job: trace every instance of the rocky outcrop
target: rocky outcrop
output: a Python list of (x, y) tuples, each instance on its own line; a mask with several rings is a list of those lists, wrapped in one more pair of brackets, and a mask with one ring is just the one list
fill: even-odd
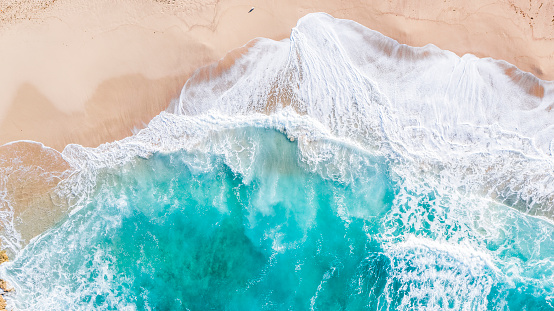
[[(6, 308), (7, 304), (4, 298), (5, 295), (13, 290), (5, 280), (0, 279), (0, 290), (2, 291), (0, 294), (0, 311), (6, 311)], [(0, 251), (0, 264), (1, 264), (10, 260), (9, 259), (7, 255), (5, 250), (1, 250), (3, 251)]]
[(9, 286), (9, 284), (4, 280), (0, 279), (0, 289), (4, 292), (9, 292), (13, 291), (13, 288)]
[(9, 261), (9, 259), (5, 250), (1, 250), (3, 251), (0, 251), (0, 264), (1, 264), (5, 262)]

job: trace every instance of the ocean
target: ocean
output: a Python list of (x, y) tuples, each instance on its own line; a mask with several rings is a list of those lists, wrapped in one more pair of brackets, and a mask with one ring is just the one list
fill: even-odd
[(431, 45), (420, 48), (406, 46), (356, 23), (319, 13), (302, 17), (288, 39), (280, 41), (259, 38), (215, 64), (199, 69), (184, 86), (179, 98), (134, 136), (93, 148), (69, 144), (62, 154), (75, 170), (56, 187), (56, 194), (72, 203), (66, 217), (16, 252), (14, 261), (0, 265), (0, 276), (16, 288), (8, 297), (8, 309), (23, 310), (554, 310), (554, 189), (553, 156), (554, 148), (553, 85), (502, 61), (466, 55), (461, 57)]

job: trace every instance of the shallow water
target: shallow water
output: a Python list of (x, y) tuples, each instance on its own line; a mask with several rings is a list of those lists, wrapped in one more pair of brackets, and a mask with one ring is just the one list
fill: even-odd
[[(207, 80), (211, 67), (203, 69), (185, 85), (180, 99), (133, 137), (92, 149), (70, 144), (62, 153), (76, 171), (59, 185), (57, 195), (68, 198), (74, 206), (66, 218), (19, 251), (14, 261), (0, 266), (0, 276), (15, 286), (17, 292), (9, 297), (9, 306), (19, 310), (421, 310), (553, 310), (554, 226), (552, 222), (552, 154), (551, 115), (543, 109), (551, 99), (551, 84), (516, 70), (506, 76), (504, 62), (467, 56), (461, 58), (432, 46), (412, 49), (352, 22), (314, 13), (301, 20), (288, 41), (258, 40), (228, 68)], [(527, 91), (530, 81), (544, 88), (541, 97)]]

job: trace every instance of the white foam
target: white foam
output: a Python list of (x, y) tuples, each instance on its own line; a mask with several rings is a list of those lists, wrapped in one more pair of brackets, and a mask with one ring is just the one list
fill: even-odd
[[(225, 137), (214, 139), (220, 132), (251, 126), (273, 128), (298, 141), (302, 159), (309, 169), (339, 182), (352, 183), (365, 176), (355, 173), (357, 168), (366, 166), (365, 158), (342, 152), (341, 147), (346, 146), (362, 155), (385, 156), (391, 167), (391, 176), (400, 188), (393, 210), (383, 222), (387, 224), (398, 221), (418, 233), (417, 242), (407, 234), (399, 236), (391, 230), (384, 230), (382, 238), (393, 257), (412, 256), (427, 268), (425, 258), (461, 262), (465, 253), (475, 254), (471, 265), (453, 264), (453, 271), (480, 276), (482, 283), (475, 287), (461, 286), (456, 289), (472, 297), (480, 297), (490, 289), (491, 277), (483, 271), (498, 271), (496, 266), (500, 260), (496, 252), (488, 253), (483, 241), (495, 238), (510, 228), (510, 217), (516, 213), (488, 201), (494, 199), (529, 214), (552, 218), (551, 206), (554, 201), (553, 158), (554, 135), (553, 116), (548, 108), (554, 101), (553, 84), (515, 69), (510, 77), (504, 73), (513, 67), (504, 62), (467, 55), (460, 57), (431, 45), (421, 48), (411, 48), (351, 21), (335, 19), (322, 13), (305, 16), (292, 31), (290, 39), (277, 42), (261, 38), (225, 72), (209, 80), (192, 78), (183, 89), (179, 101), (153, 119), (148, 126), (131, 137), (95, 148), (68, 145), (62, 154), (76, 172), (58, 186), (58, 193), (74, 202), (75, 212), (85, 205), (95, 188), (97, 178), (103, 171), (155, 153), (181, 150), (222, 156), (229, 167), (248, 182), (253, 173), (251, 153), (257, 146)], [(530, 81), (544, 88), (543, 97), (531, 95), (525, 83)], [(202, 171), (208, 162), (198, 156), (195, 167)], [(430, 207), (427, 212), (417, 204), (426, 200)], [(524, 272), (513, 273), (512, 278), (527, 278)], [(426, 296), (433, 287), (425, 287), (419, 294)], [(347, 219), (345, 208), (337, 212)], [(539, 222), (539, 226), (550, 228), (548, 223)], [(426, 226), (431, 226), (430, 233), (423, 233)], [(488, 225), (481, 229), (475, 222)], [(357, 211), (360, 218), (365, 217), (362, 211)], [(513, 267), (523, 267), (517, 261)], [(442, 280), (441, 275), (431, 277)]]
[[(488, 58), (480, 59), (470, 54), (460, 57), (431, 45), (420, 48), (409, 47), (351, 21), (335, 19), (326, 14), (318, 13), (305, 16), (292, 31), (290, 39), (281, 41), (260, 40), (226, 72), (209, 80), (193, 79), (184, 87), (179, 102), (171, 106), (173, 112), (189, 115), (211, 114), (215, 111), (228, 115), (245, 115), (253, 113), (274, 113), (289, 105), (300, 114), (310, 116), (336, 137), (349, 140), (367, 150), (378, 149), (392, 156), (410, 160), (423, 167), (440, 168), (442, 179), (448, 183), (463, 183), (465, 190), (486, 193), (492, 197), (533, 215), (551, 217), (550, 207), (554, 201), (553, 159), (550, 148), (554, 145), (554, 116), (549, 107), (554, 103), (553, 83), (541, 80), (504, 62)], [(275, 100), (277, 93), (282, 100)]]

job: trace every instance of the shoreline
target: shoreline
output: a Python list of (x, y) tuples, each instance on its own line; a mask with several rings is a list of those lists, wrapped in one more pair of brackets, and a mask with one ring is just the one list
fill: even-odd
[[(7, 212), (11, 214), (12, 219), (3, 217), (0, 221), (0, 230), (3, 236), (10, 240), (2, 240), (2, 250), (8, 250), (12, 257), (21, 246), (21, 243), (25, 244), (60, 220), (66, 214), (68, 205), (55, 196), (55, 189), (59, 182), (68, 177), (73, 170), (69, 164), (63, 157), (61, 153), (39, 142), (27, 141), (17, 141), (0, 146), (0, 175), (4, 176), (0, 181), (0, 189), (3, 193), (3, 198), (0, 202), (0, 209), (3, 213)], [(13, 229), (19, 234), (14, 234)]]
[[(554, 80), (554, 22), (554, 2), (539, 8), (552, 16), (552, 24), (517, 10), (525, 1), (489, 1), (484, 5), (478, 1), (446, 1), (435, 7), (430, 1), (399, 5), (374, 1), (370, 4), (352, 0), (346, 8), (331, 0), (298, 4), (294, 1), (256, 3), (254, 12), (248, 13), (253, 3), (243, 0), (210, 3), (173, 5), (146, 0), (125, 0), (114, 4), (108, 0), (87, 1), (83, 0), (42, 0), (48, 6), (26, 12), (35, 17), (14, 22), (6, 21), (0, 8), (0, 40), (7, 48), (0, 51), (0, 122), (0, 163), (7, 163), (6, 170), (18, 169), (9, 162), (19, 158), (24, 166), (45, 168), (42, 173), (32, 169), (0, 187), (22, 195), (12, 203), (15, 217), (24, 212), (28, 217), (19, 217), (23, 229), (18, 229), (27, 241), (43, 231), (64, 215), (63, 208), (52, 203), (53, 190), (57, 184), (52, 176), (60, 176), (71, 169), (60, 153), (70, 143), (91, 147), (125, 138), (143, 128), (159, 113), (169, 107), (171, 100), (178, 97), (186, 81), (197, 71), (216, 74), (238, 53), (259, 37), (281, 40), (287, 38), (299, 19), (308, 13), (324, 11), (337, 18), (349, 19), (404, 44), (417, 47), (431, 44), (460, 56), (466, 53), (503, 60), (544, 80)], [(33, 163), (33, 155), (49, 154), (50, 150), (57, 151), (59, 168)], [(542, 98), (540, 82), (530, 79), (525, 86), (530, 93)], [(1, 152), (14, 146), (22, 146), (19, 153)], [(33, 227), (29, 226), (41, 215), (51, 215)], [(507, 65), (506, 75), (514, 80), (513, 71)], [(23, 0), (9, 0), (23, 7)], [(530, 7), (528, 12), (535, 12), (538, 8)], [(39, 144), (42, 149), (32, 151)]]
[[(308, 286), (300, 278), (297, 286), (318, 290), (304, 293), (312, 307), (326, 277), (334, 273), (337, 259), (350, 275), (341, 283), (366, 282), (358, 270), (368, 264), (394, 269), (393, 260), (407, 260), (409, 273), (429, 270), (427, 262), (442, 263), (436, 268), (454, 270), (454, 289), (463, 302), (467, 291), (477, 293), (468, 302), (486, 306), (491, 295), (473, 284), (489, 283), (496, 303), (509, 300), (493, 287), (512, 289), (514, 281), (529, 287), (512, 300), (519, 304), (533, 294), (529, 306), (548, 301), (548, 285), (534, 286), (543, 278), (540, 265), (510, 262), (523, 256), (541, 264), (549, 253), (514, 247), (512, 254), (505, 255), (505, 246), (531, 241), (540, 247), (541, 235), (551, 229), (553, 213), (543, 207), (553, 202), (552, 174), (540, 170), (552, 166), (554, 55), (554, 34), (537, 41), (514, 23), (500, 26), (516, 0), (506, 0), (507, 9), (496, 3), (457, 17), (476, 28), (433, 20), (416, 6), (404, 5), (402, 17), (387, 9), (388, 3), (362, 9), (326, 0), (313, 4), (268, 1), (248, 13), (249, 2), (236, 0), (191, 9), (143, 0), (93, 0), (38, 0), (49, 4), (36, 19), (2, 27), (2, 13), (0, 4), (0, 40), (8, 47), (0, 56), (0, 100), (0, 264), (6, 255), (14, 259), (0, 280), (0, 311), (5, 310), (4, 293), (12, 306), (71, 308), (99, 305), (140, 307), (135, 298), (149, 289), (139, 284), (120, 284), (147, 270), (153, 281), (177, 260), (181, 268), (202, 272), (189, 285), (229, 279), (227, 271), (240, 262), (255, 263), (253, 274), (236, 273), (248, 287), (252, 278), (265, 290), (271, 284), (295, 286), (286, 273), (298, 273), (297, 265), (319, 254), (320, 245), (331, 245), (317, 265), (307, 265)], [(274, 40), (286, 38), (290, 23), (321, 6), (336, 9), (332, 16), (353, 21), (409, 46), (452, 44), (445, 54), (431, 47), (417, 51), (357, 27), (327, 27), (325, 23), (308, 23), (294, 38), (269, 53), (255, 44), (260, 34)], [(292, 257), (284, 259), (285, 265), (267, 274), (267, 263), (289, 243)], [(520, 62), (517, 68), (508, 60), (480, 62), (473, 57), (459, 61), (465, 49), (474, 49), (476, 57), (502, 55)], [(187, 82), (188, 102), (176, 108), (194, 117), (165, 113)], [(212, 107), (213, 100), (234, 113), (200, 115)], [(178, 276), (162, 279), (151, 290), (182, 283)], [(186, 306), (188, 291), (175, 291), (175, 305)], [(476, 22), (476, 16), (489, 16), (497, 9), (495, 20)], [(155, 293), (141, 298), (155, 307), (157, 302)], [(186, 245), (192, 255), (183, 260), (183, 251), (173, 246)], [(531, 272), (511, 278), (513, 267)], [(228, 250), (240, 257), (213, 257)], [(251, 306), (259, 291), (243, 300)], [(423, 254), (412, 270), (411, 264), (416, 253)], [(209, 231), (189, 235), (194, 226)], [(292, 110), (270, 115), (288, 104)], [(343, 259), (332, 255), (350, 249)], [(554, 3), (545, 5), (551, 10), (554, 29)], [(337, 241), (335, 232), (345, 232), (343, 239)], [(270, 275), (286, 275), (276, 283)], [(421, 0), (431, 12), (434, 3)], [(276, 133), (266, 134), (266, 128), (275, 126)], [(524, 21), (534, 18), (516, 11)], [(326, 244), (324, 231), (333, 229)], [(490, 233), (482, 228), (498, 223)], [(6, 0), (23, 6), (25, 0)], [(205, 252), (202, 244), (216, 245)], [(477, 0), (468, 0), (468, 6), (480, 4)], [(262, 71), (247, 71), (249, 65)], [(436, 282), (432, 277), (419, 283)]]
[[(427, 1), (400, 5), (378, 2), (365, 4), (361, 1), (353, 0), (342, 6), (332, 1), (297, 3), (293, 1), (256, 3), (253, 13), (247, 13), (252, 2), (237, 0), (221, 3), (216, 2), (171, 4), (149, 0), (123, 1), (114, 4), (106, 0), (87, 1), (43, 0), (43, 7), (35, 3), (28, 8), (19, 0), (10, 1), (23, 7), (18, 14), (30, 19), (13, 21), (0, 17), (0, 41), (8, 48), (0, 52), (0, 68), (5, 68), (0, 75), (0, 123), (0, 146), (10, 141), (29, 140), (38, 141), (59, 151), (72, 142), (90, 148), (132, 135), (133, 130), (142, 128), (156, 115), (169, 106), (171, 99), (177, 98), (186, 80), (199, 68), (220, 60), (230, 51), (245, 45), (257, 36), (277, 40), (286, 39), (299, 18), (310, 12), (324, 11), (338, 18), (349, 19), (412, 47), (433, 44), (442, 49), (449, 50), (460, 56), (467, 53), (504, 60), (544, 80), (554, 80), (554, 57), (550, 54), (554, 46), (554, 3), (541, 5), (537, 2), (513, 1), (448, 1), (436, 6)], [(547, 14), (552, 14), (552, 23), (545, 20)]]

